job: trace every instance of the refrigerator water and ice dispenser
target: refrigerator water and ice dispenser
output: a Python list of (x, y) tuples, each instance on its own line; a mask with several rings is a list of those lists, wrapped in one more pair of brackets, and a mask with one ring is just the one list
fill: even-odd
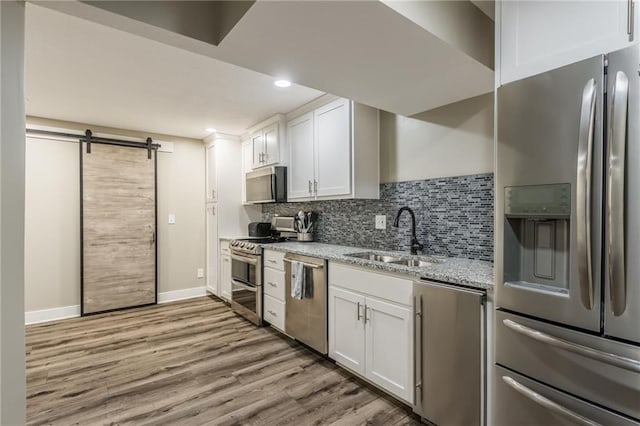
[(568, 294), (569, 289), (571, 192), (570, 183), (511, 187), (505, 187), (504, 247), (504, 277), (505, 285), (515, 286), (538, 291), (547, 291), (559, 294)]

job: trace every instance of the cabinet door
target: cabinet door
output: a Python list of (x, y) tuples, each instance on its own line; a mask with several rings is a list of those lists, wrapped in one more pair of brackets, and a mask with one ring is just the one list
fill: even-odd
[(206, 206), (206, 257), (207, 267), (206, 284), (208, 291), (217, 296), (221, 295), (218, 283), (218, 232), (217, 209), (217, 202)]
[(255, 134), (251, 137), (251, 141), (253, 149), (253, 153), (252, 166), (255, 169), (263, 166), (264, 149), (263, 136), (262, 132), (260, 132)]
[(207, 202), (217, 201), (217, 182), (216, 159), (216, 146), (212, 144), (206, 147), (206, 198)]
[(315, 165), (317, 185), (316, 197), (347, 195), (351, 194), (351, 143), (350, 120), (350, 105), (348, 99), (339, 99), (314, 111), (315, 153)]
[(242, 202), (246, 204), (246, 173), (253, 170), (253, 147), (251, 141), (247, 141), (242, 144), (242, 173), (241, 177), (242, 189)]
[(365, 317), (366, 341), (366, 377), (373, 382), (409, 403), (413, 403), (413, 363), (411, 309), (367, 296)]
[(288, 171), (288, 200), (304, 198), (309, 198), (313, 196), (314, 167), (314, 144), (313, 121), (313, 111), (289, 122), (287, 126), (287, 136), (289, 139), (289, 145), (290, 155)]
[(279, 123), (275, 123), (268, 127), (263, 130), (263, 144), (264, 146), (263, 165), (268, 165), (277, 164), (279, 161)]
[(220, 277), (220, 294), (223, 299), (230, 300), (231, 296), (231, 263), (230, 256), (221, 256)]
[(365, 371), (365, 340), (363, 312), (366, 298), (355, 293), (331, 286), (329, 290), (329, 356), (336, 361), (355, 372), (364, 375)]
[[(628, 1), (505, 1), (501, 2), (501, 57), (500, 63), (501, 83), (503, 84), (626, 47), (631, 44), (627, 33)], [(639, 7), (635, 7), (637, 17)], [(635, 27), (639, 22), (635, 19)]]

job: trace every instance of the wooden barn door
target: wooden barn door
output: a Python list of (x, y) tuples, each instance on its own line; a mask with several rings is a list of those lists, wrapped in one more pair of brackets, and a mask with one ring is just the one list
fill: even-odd
[(91, 143), (89, 154), (86, 142), (81, 142), (82, 252), (82, 315), (156, 303), (157, 299), (156, 272), (156, 152), (133, 147)]

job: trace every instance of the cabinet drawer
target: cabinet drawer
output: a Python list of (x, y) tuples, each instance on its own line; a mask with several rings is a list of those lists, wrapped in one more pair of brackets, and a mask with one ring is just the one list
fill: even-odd
[(283, 260), (286, 253), (281, 252), (277, 252), (272, 250), (264, 250), (264, 265), (270, 268), (276, 269), (277, 270), (284, 271), (284, 264)]
[(274, 327), (284, 332), (285, 322), (285, 303), (278, 300), (266, 294), (264, 296), (264, 307), (263, 316), (264, 320), (270, 323)]
[(407, 306), (411, 306), (412, 302), (413, 281), (405, 279), (379, 272), (375, 272), (357, 267), (333, 262), (329, 264), (329, 284), (333, 286), (339, 287), (364, 294), (373, 296)]
[(263, 289), (264, 293), (277, 299), (283, 302), (285, 301), (285, 277), (284, 272), (273, 269), (269, 267), (264, 267), (264, 280)]

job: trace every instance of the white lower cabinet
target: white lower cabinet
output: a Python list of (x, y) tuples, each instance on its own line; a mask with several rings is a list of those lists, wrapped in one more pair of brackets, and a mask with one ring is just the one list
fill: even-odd
[(231, 280), (231, 259), (229, 255), (221, 255), (221, 280), (220, 278), (221, 285), (221, 297), (229, 302), (231, 298), (231, 287), (232, 289)]
[(285, 325), (286, 303), (285, 290), (284, 253), (271, 250), (265, 250), (263, 258), (264, 259), (263, 282), (263, 319), (276, 329), (282, 332), (285, 332)]
[[(367, 380), (410, 404), (413, 402), (413, 329), (411, 299), (411, 290), (412, 282), (383, 274), (379, 274), (344, 265), (330, 265), (329, 292), (329, 356), (341, 365), (362, 376)], [(395, 291), (389, 294), (389, 288)]]
[(365, 304), (365, 297), (355, 293), (336, 287), (330, 287), (329, 292), (329, 354), (331, 358), (353, 371), (365, 375), (365, 334), (362, 314)]
[(263, 309), (263, 318), (272, 325), (271, 326), (281, 331), (284, 331), (285, 325), (285, 302), (278, 300), (271, 296), (264, 294), (263, 297), (264, 304)]
[(412, 401), (412, 391), (409, 387), (409, 379), (413, 373), (413, 365), (408, 362), (412, 357), (411, 309), (379, 300), (368, 296), (365, 302), (366, 310), (365, 341), (366, 377), (373, 382), (386, 389), (405, 400)]

